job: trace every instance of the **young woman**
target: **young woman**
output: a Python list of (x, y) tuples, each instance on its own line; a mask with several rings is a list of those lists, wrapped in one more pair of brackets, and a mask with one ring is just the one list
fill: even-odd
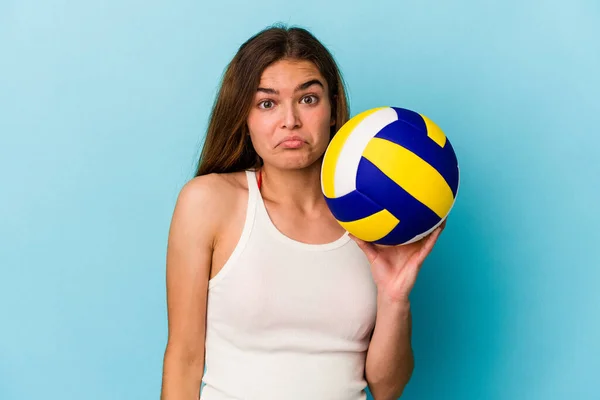
[(332, 136), (348, 119), (348, 106), (342, 78), (331, 54), (314, 36), (304, 29), (275, 27), (258, 33), (242, 45), (226, 70), (212, 113), (196, 176), (181, 189), (175, 208), (168, 240), (167, 265), (168, 341), (165, 352), (161, 399), (166, 400), (196, 400), (202, 387), (201, 400), (365, 400), (367, 384), (376, 400), (399, 398), (413, 371), (409, 294), (423, 261), (432, 248), (443, 226), (421, 241), (400, 247), (383, 247), (365, 243), (345, 232), (329, 211), (321, 191), (320, 172), (322, 158)]

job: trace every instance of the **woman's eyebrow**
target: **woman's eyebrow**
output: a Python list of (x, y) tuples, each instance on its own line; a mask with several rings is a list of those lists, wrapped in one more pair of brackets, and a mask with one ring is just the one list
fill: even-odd
[[(306, 89), (313, 85), (317, 85), (321, 87), (321, 88), (325, 88), (322, 82), (318, 79), (313, 79), (301, 84), (296, 87), (295, 92), (301, 91)], [(273, 94), (278, 95), (280, 92), (272, 88), (257, 87), (257, 92), (261, 92), (269, 94)]]
[(318, 79), (312, 79), (300, 85), (299, 84), (295, 90), (295, 92), (299, 91), (304, 90), (315, 84), (319, 86), (324, 89), (324, 86), (322, 82)]

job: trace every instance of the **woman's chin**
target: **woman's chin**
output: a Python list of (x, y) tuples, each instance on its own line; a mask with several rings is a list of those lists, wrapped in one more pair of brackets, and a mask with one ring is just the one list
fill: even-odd
[(274, 159), (264, 162), (270, 164), (274, 167), (278, 169), (287, 170), (292, 170), (305, 169), (315, 165), (317, 162), (320, 169), (320, 163), (321, 157), (309, 154), (300, 154), (300, 152), (294, 153), (291, 152), (287, 154), (281, 154)]

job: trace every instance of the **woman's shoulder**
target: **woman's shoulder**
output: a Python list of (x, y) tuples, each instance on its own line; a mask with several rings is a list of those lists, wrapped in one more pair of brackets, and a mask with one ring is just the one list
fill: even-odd
[(184, 202), (190, 205), (189, 209), (193, 209), (199, 214), (209, 215), (213, 218), (217, 218), (222, 214), (227, 214), (227, 211), (232, 209), (244, 196), (248, 191), (248, 185), (245, 170), (240, 172), (222, 173), (213, 173), (192, 178), (183, 186), (179, 195), (179, 201)]
[(222, 173), (213, 173), (195, 177), (186, 183), (182, 191), (190, 192), (192, 195), (205, 198), (207, 200), (214, 198), (221, 200), (229, 195), (240, 194), (236, 192), (249, 190), (245, 171), (238, 172)]

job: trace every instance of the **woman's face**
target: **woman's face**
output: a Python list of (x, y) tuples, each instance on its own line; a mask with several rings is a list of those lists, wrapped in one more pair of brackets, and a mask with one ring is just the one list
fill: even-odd
[(331, 105), (326, 81), (312, 62), (295, 60), (281, 60), (264, 69), (247, 121), (251, 139), (256, 151), (265, 163), (283, 169), (298, 169), (310, 166), (322, 157), (329, 143), (330, 137), (330, 127), (336, 123), (331, 114)]

